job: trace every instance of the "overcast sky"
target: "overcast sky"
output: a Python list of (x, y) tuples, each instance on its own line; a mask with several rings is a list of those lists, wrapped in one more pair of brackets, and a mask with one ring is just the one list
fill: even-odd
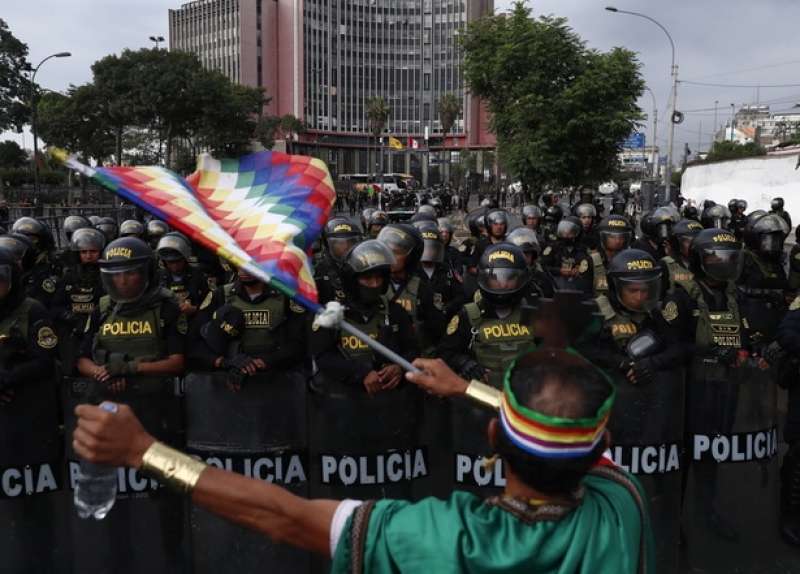
[[(572, 27), (593, 49), (606, 50), (614, 46), (624, 46), (638, 53), (646, 82), (656, 95), (659, 111), (659, 145), (666, 147), (666, 114), (669, 89), (670, 46), (666, 37), (657, 26), (641, 18), (604, 11), (604, 5), (615, 2), (617, 8), (646, 13), (666, 27), (674, 39), (680, 80), (750, 86), (763, 85), (762, 89), (679, 84), (678, 109), (702, 111), (687, 113), (685, 122), (676, 129), (675, 156), (679, 156), (686, 141), (694, 152), (700, 139), (704, 148), (708, 147), (713, 129), (715, 100), (719, 102), (717, 124), (723, 124), (730, 116), (730, 104), (756, 103), (770, 104), (773, 111), (787, 110), (800, 100), (800, 53), (796, 28), (800, 18), (800, 2), (792, 0), (674, 0), (667, 2), (636, 0), (538, 0), (531, 3), (535, 14), (549, 13), (566, 17)], [(32, 63), (57, 51), (70, 51), (73, 57), (48, 61), (39, 71), (36, 79), (46, 88), (59, 90), (91, 80), (90, 65), (104, 55), (151, 45), (149, 35), (167, 36), (167, 10), (181, 5), (178, 0), (1, 0), (3, 7), (0, 13), (16, 36), (28, 44)], [(650, 115), (653, 101), (646, 92), (639, 105)], [(496, 0), (497, 11), (507, 8), (513, 3), (507, 0)], [(793, 87), (765, 87), (796, 83)], [(646, 131), (649, 142), (652, 129), (648, 124)], [(25, 138), (26, 146), (31, 147), (30, 135)]]

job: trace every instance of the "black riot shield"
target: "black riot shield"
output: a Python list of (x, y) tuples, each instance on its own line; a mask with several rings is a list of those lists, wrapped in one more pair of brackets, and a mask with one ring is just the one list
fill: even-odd
[[(308, 497), (306, 399), (307, 395), (305, 374), (300, 371), (279, 371), (243, 378), (240, 390), (234, 392), (228, 385), (230, 376), (225, 373), (193, 373), (185, 378), (185, 398), (187, 449), (211, 465), (271, 483), (278, 484), (301, 496)], [(289, 546), (275, 543), (264, 536), (220, 519), (201, 509), (191, 508), (193, 570), (194, 574), (225, 572), (308, 572), (310, 561), (308, 553)]]
[[(115, 505), (102, 521), (80, 518), (71, 503), (80, 467), (80, 459), (72, 450), (71, 439), (65, 442), (69, 529), (71, 556), (69, 562), (73, 572), (126, 573), (166, 573), (188, 571), (188, 499), (161, 487), (157, 481), (146, 477), (132, 469), (117, 468), (118, 479)], [(71, 437), (76, 424), (74, 409), (79, 404), (105, 399), (129, 405), (141, 420), (146, 430), (161, 440), (180, 448), (175, 438), (178, 434), (179, 421), (176, 406), (177, 400), (171, 380), (165, 380), (162, 393), (141, 395), (132, 390), (114, 395), (108, 394), (103, 386), (93, 381), (79, 378), (65, 378), (62, 387), (62, 401), (66, 436)]]
[(48, 572), (69, 572), (64, 560), (67, 549), (65, 514), (64, 509), (62, 439), (59, 427), (59, 415), (54, 378), (40, 381), (28, 381), (16, 387), (12, 393), (5, 392), (6, 402), (0, 406), (0, 524), (0, 570), (11, 573)]
[(369, 396), (363, 386), (352, 386), (328, 380), (318, 373), (312, 382), (309, 398), (310, 484), (312, 498), (357, 499), (384, 498), (412, 498), (414, 482), (430, 480), (429, 455), (424, 445), (418, 444), (421, 403), (421, 393), (416, 387), (403, 383), (395, 389)]
[(655, 373), (652, 381), (634, 385), (621, 374), (615, 377), (617, 395), (609, 425), (613, 444), (610, 449), (613, 460), (619, 466), (637, 476), (648, 497), (651, 518), (656, 544), (657, 572), (678, 572), (682, 485), (685, 463), (685, 456), (683, 444), (685, 387), (683, 368)]
[(690, 567), (707, 572), (781, 572), (799, 570), (800, 562), (781, 542), (777, 533), (778, 501), (778, 452), (779, 442), (775, 384), (769, 370), (760, 368), (757, 360), (748, 359), (738, 367), (721, 367), (711, 359), (695, 358), (687, 388), (687, 452), (689, 460), (688, 482), (685, 498), (684, 523)]

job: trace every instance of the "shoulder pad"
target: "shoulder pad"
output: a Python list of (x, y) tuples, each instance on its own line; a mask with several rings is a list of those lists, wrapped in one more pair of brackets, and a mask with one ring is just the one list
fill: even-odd
[(609, 320), (613, 318), (616, 314), (608, 298), (604, 295), (601, 295), (596, 298), (598, 308), (602, 315), (605, 320)]

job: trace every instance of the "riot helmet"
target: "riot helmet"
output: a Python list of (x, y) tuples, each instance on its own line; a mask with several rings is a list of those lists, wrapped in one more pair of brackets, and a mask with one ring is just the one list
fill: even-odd
[(576, 216), (567, 216), (558, 223), (556, 230), (556, 236), (559, 242), (568, 246), (574, 246), (578, 241), (582, 232), (580, 221)]
[(729, 210), (733, 215), (736, 211), (738, 206), (738, 200), (736, 199), (730, 199), (727, 205)]
[(115, 303), (129, 303), (137, 301), (147, 290), (153, 278), (153, 251), (143, 240), (131, 237), (117, 239), (108, 244), (103, 253), (103, 258), (99, 261), (101, 273), (102, 283), (106, 292)]
[(705, 209), (701, 217), (701, 222), (705, 229), (710, 229), (714, 228), (719, 229), (727, 229), (729, 224), (731, 215), (730, 212), (726, 206), (715, 204)]
[(192, 250), (190, 242), (184, 235), (177, 232), (171, 232), (164, 235), (159, 241), (156, 248), (156, 253), (159, 259), (166, 263), (180, 261), (188, 261), (192, 255)]
[(624, 197), (619, 196), (615, 196), (612, 201), (611, 214), (618, 215), (624, 215), (627, 203)]
[(27, 235), (15, 233), (12, 233), (4, 236), (0, 236), (0, 247), (10, 252), (22, 271), (26, 272), (31, 270), (35, 264), (36, 260), (36, 251), (32, 241)]
[(781, 216), (771, 213), (758, 218), (750, 227), (749, 225), (745, 232), (745, 241), (748, 247), (766, 259), (775, 261), (779, 260), (783, 252), (784, 242), (789, 233), (790, 229), (785, 220)]
[(507, 235), (509, 223), (507, 211), (500, 209), (495, 209), (488, 212), (485, 217), (486, 227), (489, 236), (495, 239), (503, 239)]
[(395, 258), (392, 252), (381, 240), (366, 240), (354, 246), (345, 256), (342, 272), (343, 286), (348, 293), (353, 293), (356, 300), (367, 305), (373, 305), (379, 302), (381, 297), (385, 294), (390, 282), (390, 271), (395, 262)]
[(25, 294), (22, 285), (21, 270), (18, 264), (16, 255), (10, 250), (0, 245), (0, 311), (6, 312), (14, 307), (25, 298)]
[(95, 228), (81, 228), (73, 233), (70, 243), (70, 250), (72, 253), (72, 258), (75, 263), (92, 265), (96, 264), (106, 244), (106, 240), (104, 234)]
[(445, 246), (441, 239), (437, 223), (425, 221), (420, 223), (417, 228), (423, 240), (423, 252), (420, 259), (421, 263), (431, 263), (438, 264), (444, 261)]
[(678, 220), (678, 216), (671, 210), (665, 207), (658, 207), (650, 216), (647, 225), (643, 226), (642, 230), (648, 238), (654, 242), (659, 244), (670, 239), (671, 233), (671, 228)]
[(159, 241), (164, 235), (170, 231), (169, 226), (163, 221), (157, 219), (153, 219), (146, 223), (145, 231), (147, 242), (153, 250), (156, 247)]
[(43, 222), (31, 217), (23, 217), (16, 220), (11, 229), (12, 233), (19, 233), (27, 236), (31, 241), (36, 251), (40, 252), (48, 250), (53, 244), (53, 238), (49, 229)]
[(522, 224), (532, 230), (537, 230), (543, 217), (543, 212), (537, 205), (524, 205), (522, 209)]
[(380, 241), (390, 249), (394, 255), (394, 263), (392, 271), (397, 272), (404, 270), (408, 273), (412, 273), (416, 269), (423, 251), (424, 246), (422, 238), (418, 230), (409, 224), (389, 224), (382, 229), (378, 235), (377, 240)]
[(119, 237), (127, 237), (131, 236), (140, 238), (144, 238), (145, 229), (143, 224), (137, 220), (133, 219), (129, 219), (122, 222), (119, 228)]
[(62, 227), (63, 231), (68, 242), (71, 241), (72, 234), (79, 229), (93, 227), (93, 226), (86, 217), (79, 215), (70, 215), (65, 218)]
[(99, 223), (94, 227), (103, 233), (106, 238), (106, 242), (109, 243), (117, 238), (118, 231), (118, 227), (116, 223), (113, 218), (109, 217), (103, 217)]
[(590, 204), (594, 203), (595, 190), (589, 187), (584, 187), (580, 192), (579, 199), (579, 203), (582, 204), (586, 203)]
[(696, 207), (692, 205), (688, 205), (683, 208), (683, 216), (685, 219), (694, 220), (699, 222), (699, 215), (698, 211)]
[(739, 211), (743, 214), (746, 210), (748, 206), (748, 202), (747, 201), (742, 199), (738, 199), (737, 201), (736, 199), (736, 206)]
[(662, 269), (653, 257), (645, 251), (637, 249), (627, 249), (617, 254), (609, 263), (607, 274), (608, 281), (609, 299), (614, 307), (619, 309), (623, 308), (635, 313), (648, 313), (658, 307), (662, 289)]
[(534, 265), (540, 252), (540, 248), (536, 233), (528, 227), (518, 227), (510, 232), (506, 239), (507, 242), (520, 248), (525, 258), (529, 268)]
[(492, 305), (498, 307), (510, 307), (520, 300), (530, 279), (530, 272), (521, 248), (506, 242), (489, 246), (481, 256), (478, 265), (478, 275), (477, 280), (482, 298)]
[(741, 245), (734, 235), (725, 229), (711, 228), (699, 232), (692, 242), (690, 250), (689, 267), (690, 271), (699, 279), (707, 278), (719, 282), (735, 281), (741, 272), (743, 260)]
[(481, 207), (473, 210), (467, 214), (466, 219), (467, 226), (472, 236), (476, 238), (480, 237), (482, 234), (481, 228), (485, 229), (485, 221), (484, 217), (486, 213), (486, 209)]
[(545, 213), (544, 218), (545, 222), (554, 230), (563, 217), (563, 210), (560, 205), (553, 205), (548, 207)]
[(695, 236), (703, 230), (703, 226), (699, 222), (689, 219), (682, 219), (672, 226), (670, 242), (675, 255), (680, 254), (681, 258), (688, 260), (691, 244)]
[(598, 226), (599, 237), (601, 246), (605, 251), (613, 254), (628, 248), (631, 242), (633, 234), (632, 228), (628, 219), (622, 215), (612, 214), (603, 219)]
[(772, 211), (776, 212), (783, 211), (784, 207), (784, 199), (780, 197), (776, 197), (771, 200), (770, 206)]
[(389, 219), (387, 213), (382, 210), (374, 210), (369, 216), (367, 223), (367, 235), (372, 238), (375, 238), (383, 227), (389, 223)]
[(427, 204), (419, 206), (415, 215), (420, 216), (420, 218), (424, 218), (429, 219), (434, 221), (437, 219), (438, 215), (436, 208), (433, 205)]
[(582, 227), (585, 232), (588, 232), (591, 228), (597, 215), (597, 210), (593, 204), (585, 203), (575, 206), (575, 215), (579, 218)]
[(368, 230), (368, 225), (369, 219), (371, 215), (377, 209), (372, 207), (368, 207), (363, 209), (361, 213), (361, 221), (362, 229)]
[(343, 262), (345, 256), (358, 242), (361, 235), (357, 227), (344, 217), (332, 217), (326, 224), (323, 231), (326, 249), (330, 257), (338, 263)]
[(438, 228), (442, 242), (446, 247), (450, 245), (453, 236), (454, 228), (451, 221), (446, 217), (442, 217), (437, 220)]
[(755, 223), (759, 219), (768, 213), (764, 210), (756, 210), (746, 215), (746, 229), (751, 228)]
[(92, 227), (94, 227), (101, 222), (102, 219), (103, 218), (97, 215), (91, 215), (87, 218), (90, 223)]

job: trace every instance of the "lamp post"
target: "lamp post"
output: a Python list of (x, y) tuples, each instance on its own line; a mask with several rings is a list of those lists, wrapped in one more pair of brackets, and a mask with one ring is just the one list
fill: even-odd
[(658, 170), (658, 155), (656, 151), (657, 131), (658, 116), (657, 109), (657, 102), (654, 93), (651, 88), (645, 85), (645, 90), (651, 95), (653, 106), (653, 132), (651, 145), (653, 154), (652, 155), (653, 159), (652, 176), (657, 178)]
[(33, 155), (34, 189), (35, 197), (38, 197), (39, 189), (39, 176), (37, 159), (38, 155), (37, 126), (37, 100), (35, 92), (35, 80), (36, 74), (41, 66), (48, 60), (52, 58), (71, 57), (71, 52), (59, 52), (48, 56), (39, 62), (39, 63), (33, 70), (31, 77), (31, 92), (30, 96), (31, 104), (31, 128), (33, 139), (34, 154)]
[(666, 28), (656, 20), (651, 17), (641, 13), (632, 11), (620, 10), (612, 6), (608, 6), (604, 9), (611, 12), (635, 16), (643, 18), (655, 24), (666, 34), (671, 46), (671, 75), (672, 83), (669, 116), (668, 120), (670, 126), (668, 138), (668, 157), (664, 175), (665, 195), (665, 203), (669, 201), (671, 188), (672, 163), (673, 155), (674, 129), (675, 122), (674, 122), (677, 94), (678, 70), (675, 60), (675, 47), (673, 39)]
[(159, 45), (160, 43), (165, 41), (164, 37), (162, 36), (149, 36), (150, 40), (155, 43), (155, 49), (159, 49)]

